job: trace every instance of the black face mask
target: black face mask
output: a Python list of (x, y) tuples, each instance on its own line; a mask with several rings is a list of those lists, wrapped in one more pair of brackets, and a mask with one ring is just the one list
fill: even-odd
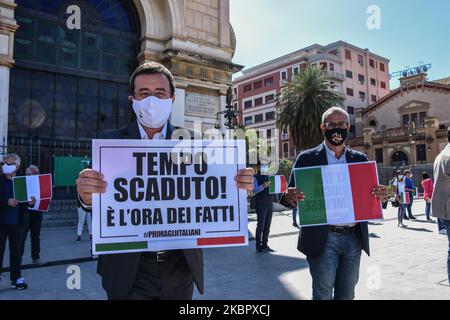
[[(337, 146), (343, 145), (347, 138), (348, 132), (348, 130), (346, 129), (341, 129), (335, 128), (337, 129), (330, 130), (326, 130), (325, 135), (326, 138), (332, 145)], [(335, 134), (340, 135), (341, 137), (341, 141), (337, 142), (333, 140), (333, 138)]]

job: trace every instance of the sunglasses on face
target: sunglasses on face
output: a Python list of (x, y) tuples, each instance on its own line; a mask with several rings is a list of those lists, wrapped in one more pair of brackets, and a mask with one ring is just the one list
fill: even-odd
[(2, 166), (6, 164), (7, 165), (17, 165), (13, 162), (1, 162), (0, 165), (2, 165)]

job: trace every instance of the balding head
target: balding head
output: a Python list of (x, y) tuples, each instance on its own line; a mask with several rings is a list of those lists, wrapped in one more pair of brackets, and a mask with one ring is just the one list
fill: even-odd
[(332, 115), (338, 114), (343, 115), (346, 117), (347, 121), (347, 123), (350, 123), (350, 118), (348, 113), (343, 109), (339, 107), (332, 107), (325, 111), (322, 117), (322, 124), (326, 124), (326, 123), (330, 122), (329, 119)]

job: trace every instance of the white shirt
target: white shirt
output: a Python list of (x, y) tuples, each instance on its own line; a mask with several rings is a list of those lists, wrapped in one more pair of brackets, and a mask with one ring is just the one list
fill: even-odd
[(399, 194), (405, 192), (405, 189), (406, 185), (405, 181), (399, 181), (398, 182), (397, 177), (394, 182), (391, 184), (396, 187), (397, 187), (398, 191)]
[[(152, 140), (165, 140), (166, 138), (168, 123), (169, 122), (166, 122), (161, 132), (155, 133)], [(139, 121), (137, 121), (142, 141), (143, 140), (148, 140), (148, 136), (142, 125), (141, 125)]]
[[(336, 157), (335, 152), (330, 149), (325, 142), (323, 144), (325, 148), (327, 157), (328, 165), (342, 164), (346, 164), (347, 162), (346, 157), (347, 151), (347, 147), (345, 147), (344, 152), (338, 160)], [(344, 227), (342, 226), (348, 227), (352, 227), (356, 226), (356, 223), (352, 224), (347, 224), (335, 225), (333, 226), (340, 227)]]

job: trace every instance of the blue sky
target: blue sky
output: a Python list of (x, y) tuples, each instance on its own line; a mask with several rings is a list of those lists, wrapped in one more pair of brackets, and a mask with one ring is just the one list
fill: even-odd
[[(390, 59), (390, 72), (402, 70), (406, 66), (415, 67), (420, 60), (426, 63), (432, 63), (433, 67), (428, 73), (429, 79), (433, 80), (450, 77), (450, 0), (431, 0), (427, 1), (413, 0), (230, 0), (231, 10), (231, 22), (235, 31), (237, 40), (237, 50), (233, 61), (248, 68), (315, 43), (323, 45), (339, 40), (343, 40)], [(381, 10), (381, 30), (368, 30), (367, 25), (368, 15), (367, 8), (371, 5), (377, 5)], [(392, 79), (390, 89), (398, 87), (399, 83), (398, 79)]]

